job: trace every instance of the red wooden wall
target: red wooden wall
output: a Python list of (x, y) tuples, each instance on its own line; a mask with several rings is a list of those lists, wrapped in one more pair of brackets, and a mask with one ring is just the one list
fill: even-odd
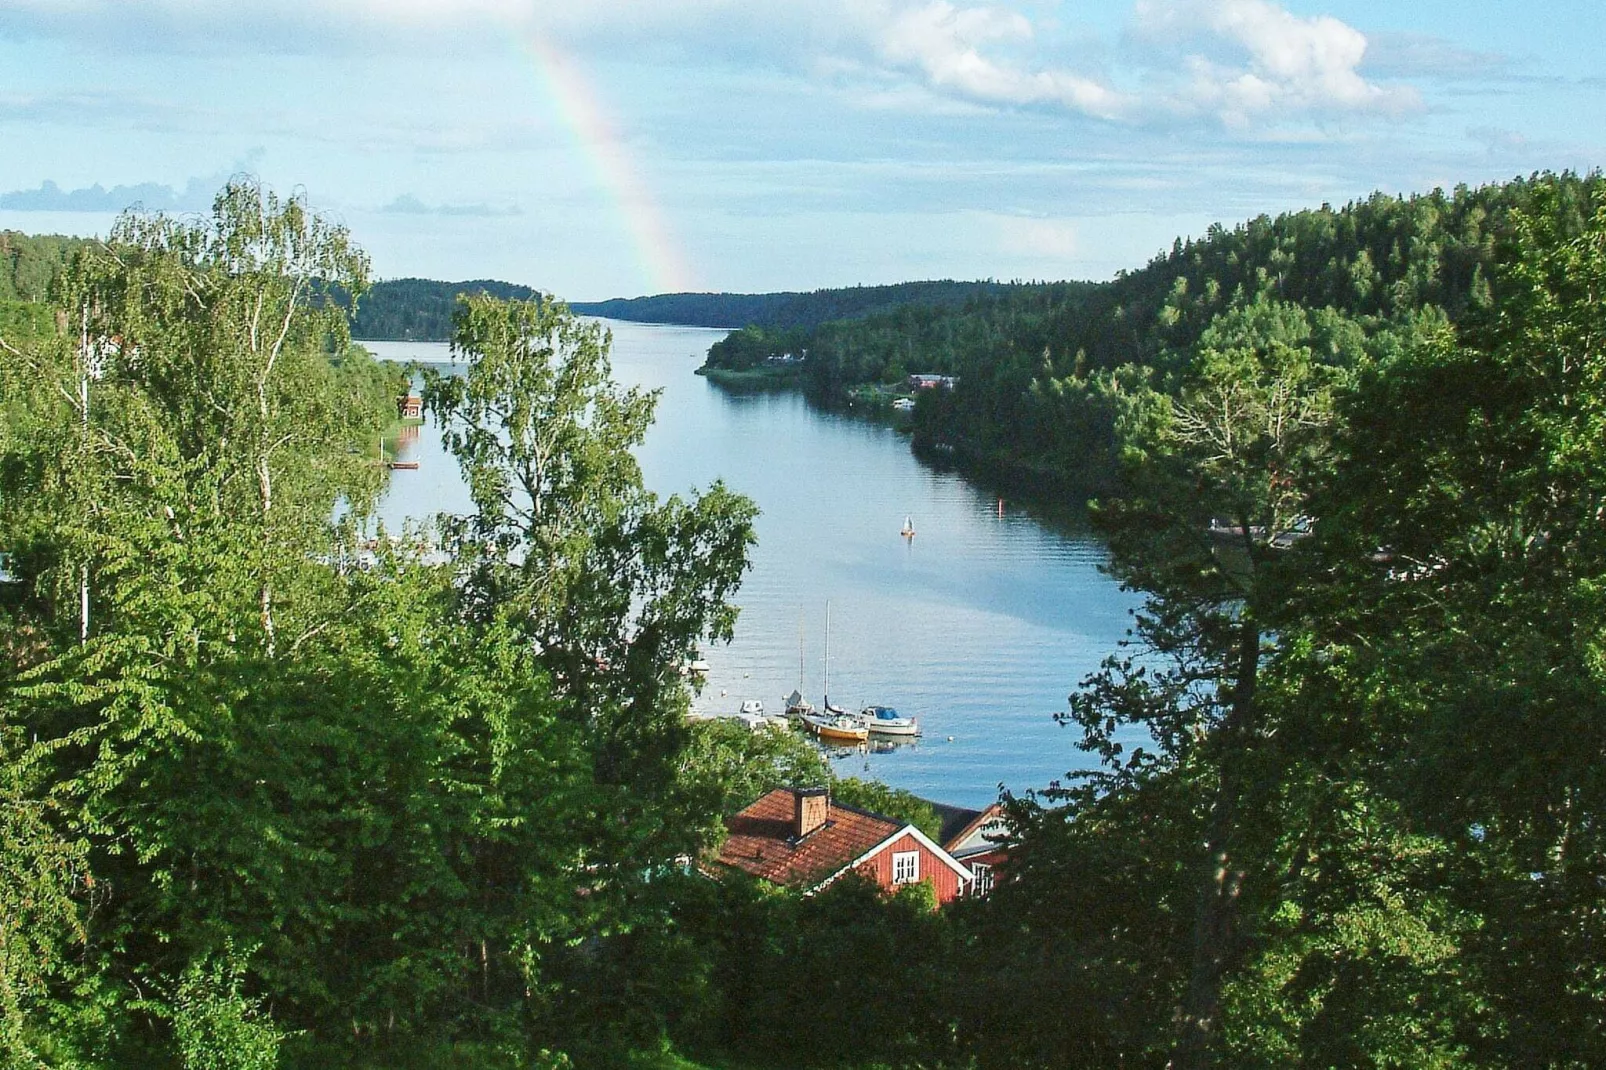
[(919, 875), (921, 881), (932, 883), (938, 903), (947, 904), (960, 896), (960, 877), (949, 865), (942, 861), (910, 834), (905, 833), (858, 868), (882, 887), (893, 889), (893, 854), (916, 850), (920, 853)]

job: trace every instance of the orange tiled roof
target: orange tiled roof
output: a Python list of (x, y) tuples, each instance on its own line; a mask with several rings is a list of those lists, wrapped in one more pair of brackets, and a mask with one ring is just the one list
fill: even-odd
[(796, 843), (792, 842), (794, 799), (792, 791), (784, 788), (773, 790), (725, 822), (730, 833), (719, 854), (718, 862), (777, 884), (808, 888), (830, 877), (905, 827), (901, 822), (831, 802), (825, 825)]

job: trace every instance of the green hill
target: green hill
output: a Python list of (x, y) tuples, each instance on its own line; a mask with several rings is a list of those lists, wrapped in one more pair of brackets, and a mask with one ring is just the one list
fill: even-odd
[(940, 280), (795, 292), (751, 294), (713, 293), (682, 293), (572, 304), (573, 309), (584, 314), (636, 322), (663, 323), (736, 329), (749, 326), (778, 329), (811, 328), (827, 322), (871, 316), (904, 306), (957, 307), (980, 295), (997, 295), (1024, 288), (1022, 284), (987, 281), (967, 282)]

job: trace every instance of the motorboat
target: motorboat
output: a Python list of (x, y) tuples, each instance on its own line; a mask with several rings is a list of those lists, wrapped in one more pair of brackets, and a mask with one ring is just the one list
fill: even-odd
[(757, 699), (749, 699), (742, 702), (740, 709), (740, 714), (744, 716), (754, 716), (762, 718), (766, 715), (762, 701)]
[(921, 730), (916, 718), (901, 716), (895, 708), (873, 705), (864, 708), (857, 719), (871, 732), (882, 735), (910, 736), (919, 735)]
[(815, 707), (802, 697), (801, 690), (795, 690), (785, 698), (784, 714), (787, 718), (793, 720), (801, 719), (815, 713)]
[(826, 715), (812, 714), (802, 717), (804, 725), (815, 735), (823, 741), (858, 744), (866, 742), (869, 736), (869, 729), (855, 718), (845, 715)]

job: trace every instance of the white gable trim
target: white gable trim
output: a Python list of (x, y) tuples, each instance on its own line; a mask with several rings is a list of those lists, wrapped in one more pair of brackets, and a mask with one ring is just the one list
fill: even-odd
[(928, 849), (931, 853), (955, 872), (963, 884), (973, 881), (974, 875), (967, 866), (959, 862), (911, 823), (890, 835), (870, 850), (832, 874), (813, 888), (811, 892), (823, 889), (844, 875), (856, 869), (882, 852), (905, 835), (912, 835), (918, 843)]

